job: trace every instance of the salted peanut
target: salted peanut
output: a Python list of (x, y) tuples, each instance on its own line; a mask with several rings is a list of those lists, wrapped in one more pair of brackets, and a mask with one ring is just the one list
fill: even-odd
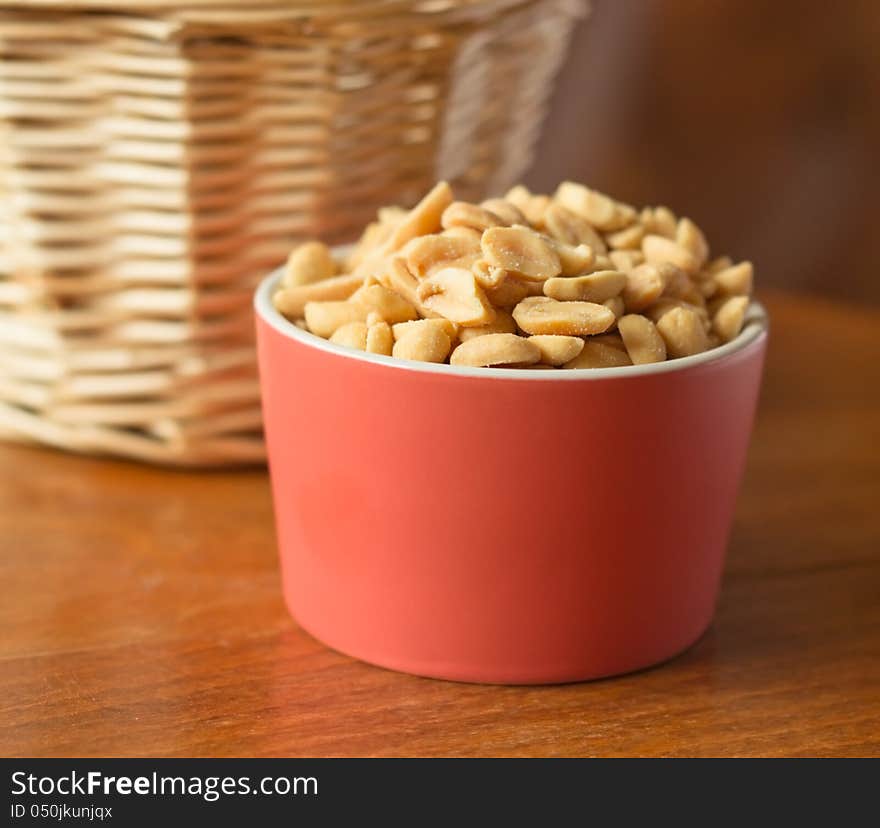
[(579, 276), (551, 278), (544, 282), (543, 291), (545, 295), (560, 301), (585, 301), (600, 304), (611, 298), (620, 294), (627, 282), (627, 276), (619, 271), (609, 270), (603, 270)]
[(330, 337), (331, 342), (358, 350), (366, 350), (368, 333), (368, 327), (366, 322), (358, 321), (354, 321), (341, 325)]
[(745, 261), (716, 272), (713, 277), (716, 285), (718, 294), (725, 296), (736, 295), (750, 295), (752, 291), (753, 279), (753, 266), (751, 262)]
[(524, 298), (513, 310), (513, 316), (520, 329), (530, 334), (553, 334), (579, 336), (597, 334), (606, 330), (615, 322), (614, 314), (607, 308), (600, 304), (580, 301), (571, 301), (561, 302), (549, 297), (539, 296)]
[(615, 269), (624, 272), (628, 272), (640, 265), (645, 263), (645, 258), (641, 250), (613, 250), (608, 255), (608, 259), (610, 263), (608, 269)]
[(453, 202), (453, 196), (451, 188), (447, 182), (441, 181), (435, 185), (429, 193), (398, 222), (385, 245), (386, 252), (392, 252), (401, 248), (406, 242), (415, 237), (435, 232), (441, 230), (441, 217), (446, 208)]
[(699, 291), (706, 300), (710, 299), (717, 293), (718, 287), (713, 278), (710, 278), (706, 280), (697, 282), (696, 286)]
[(483, 255), (490, 266), (499, 267), (525, 280), (540, 281), (558, 275), (561, 271), (561, 264), (558, 255), (548, 243), (536, 232), (526, 227), (496, 227), (488, 229), (483, 233), (481, 244)]
[(662, 297), (643, 313), (656, 323), (663, 315), (672, 310), (678, 308), (683, 308), (696, 314), (700, 319), (706, 332), (710, 329), (710, 316), (706, 307), (702, 306), (694, 305), (682, 299), (676, 299), (668, 297)]
[(459, 326), (455, 323), (447, 319), (440, 317), (435, 318), (422, 319), (393, 324), (392, 329), (393, 335), (395, 342), (412, 332), (420, 329), (426, 326), (433, 326), (437, 327), (445, 333), (453, 343), (458, 337), (459, 333)]
[(541, 350), (529, 340), (510, 333), (495, 333), (473, 338), (463, 342), (453, 351), (449, 361), (451, 365), (479, 367), (529, 365), (541, 361)]
[(622, 296), (618, 295), (605, 300), (602, 304), (613, 312), (617, 321), (625, 312), (625, 304)]
[(734, 261), (728, 255), (723, 255), (715, 258), (708, 262), (704, 267), (703, 272), (709, 275), (713, 275), (732, 266)]
[(706, 303), (705, 297), (698, 284), (692, 281), (688, 280), (686, 285), (683, 285), (677, 297), (691, 304), (700, 307), (705, 307)]
[(481, 202), (480, 206), (489, 211), (499, 218), (503, 224), (510, 226), (517, 224), (526, 224), (528, 220), (521, 210), (514, 203), (502, 198), (492, 198)]
[(547, 195), (534, 195), (524, 185), (517, 185), (509, 190), (505, 195), (505, 200), (513, 204), (520, 210), (530, 224), (537, 227), (543, 227), (545, 214), (552, 201)]
[(632, 363), (638, 365), (664, 361), (666, 357), (666, 348), (665, 343), (652, 321), (644, 316), (635, 314), (628, 314), (618, 320), (618, 329)]
[(460, 201), (455, 201), (446, 208), (441, 217), (441, 224), (446, 229), (457, 227), (465, 227), (482, 232), (491, 227), (501, 226), (503, 223), (499, 217), (487, 209), (468, 202)]
[(349, 322), (365, 322), (369, 310), (360, 304), (349, 301), (314, 301), (306, 303), (304, 310), (304, 318), (309, 330), (313, 333), (328, 339), (338, 329)]
[(627, 281), (621, 294), (623, 298), (627, 312), (639, 312), (649, 307), (661, 296), (665, 287), (665, 279), (661, 269), (651, 264), (644, 264), (636, 267), (627, 274)]
[(556, 370), (556, 367), (552, 365), (541, 363), (535, 363), (535, 364), (524, 366), (519, 366), (525, 370)]
[(558, 335), (536, 335), (529, 337), (529, 341), (536, 345), (541, 353), (541, 362), (551, 366), (560, 366), (575, 358), (583, 349), (584, 341), (581, 337)]
[[(514, 278), (507, 278), (496, 287), (487, 288), (485, 292), (488, 299), (495, 308), (512, 308), (525, 298), (530, 295), (530, 287), (532, 283), (526, 283)], [(537, 283), (539, 287), (542, 287), (542, 283)]]
[(749, 300), (748, 296), (732, 296), (721, 301), (714, 310), (711, 325), (712, 331), (717, 335), (721, 342), (728, 342), (734, 339), (741, 332)]
[(563, 243), (574, 246), (585, 244), (589, 246), (596, 255), (607, 253), (607, 246), (604, 240), (584, 217), (559, 204), (552, 203), (547, 209), (544, 215), (544, 225), (548, 233), (554, 238)]
[(361, 287), (349, 301), (360, 306), (365, 310), (364, 319), (369, 312), (376, 312), (387, 322), (392, 323), (401, 322), (418, 318), (418, 313), (415, 307), (401, 295), (395, 291), (380, 284)]
[(419, 279), (423, 279), (435, 272), (446, 267), (458, 267), (469, 268), (481, 255), (480, 236), (476, 234), (466, 236), (438, 234), (430, 234), (410, 240), (404, 247), (401, 252), (411, 273)]
[(702, 321), (697, 313), (690, 309), (682, 307), (676, 307), (663, 314), (655, 323), (657, 329), (663, 339), (666, 346), (667, 355), (671, 358), (678, 358), (700, 353), (706, 350), (709, 346), (708, 337)]
[(674, 212), (667, 207), (661, 206), (656, 208), (647, 207), (642, 210), (639, 217), (639, 221), (645, 229), (646, 233), (658, 235), (671, 239), (676, 239), (678, 220)]
[(359, 240), (355, 244), (345, 261), (345, 269), (349, 271), (355, 271), (367, 257), (387, 241), (393, 229), (393, 224), (376, 221), (367, 225)]
[(647, 262), (654, 264), (669, 263), (688, 273), (695, 273), (699, 270), (701, 263), (691, 252), (674, 241), (663, 236), (655, 235), (645, 235), (642, 244), (642, 251)]
[(378, 272), (380, 283), (404, 297), (409, 303), (417, 307), (418, 300), (416, 292), (419, 284), (418, 280), (410, 271), (404, 259), (396, 256), (385, 260), (383, 269)]
[(504, 282), (508, 275), (507, 271), (501, 268), (491, 266), (485, 259), (480, 258), (475, 261), (470, 268), (480, 286), (484, 289), (491, 289), (496, 288)]
[(464, 326), (474, 326), (486, 324), (494, 318), (495, 312), (481, 287), (477, 283), (473, 273), (467, 269), (451, 267), (439, 271), (420, 283), (417, 293), (418, 298), (425, 307), (452, 321)]
[(661, 272), (665, 284), (663, 295), (674, 298), (682, 298), (683, 294), (689, 292), (692, 283), (683, 269), (667, 262), (660, 262), (653, 265)]
[(318, 282), (280, 289), (273, 296), (273, 303), (276, 309), (286, 317), (291, 318), (301, 318), (307, 303), (313, 301), (334, 301), (346, 299), (356, 292), (362, 285), (363, 281), (362, 277), (354, 274), (345, 274)]
[(636, 219), (636, 211), (630, 206), (617, 201), (604, 194), (573, 182), (561, 182), (554, 195), (554, 200), (558, 203), (586, 219), (593, 227), (605, 232), (617, 231), (632, 224)]
[(612, 331), (617, 327), (617, 323), (621, 317), (626, 313), (625, 304), (622, 297), (618, 295), (607, 300), (601, 303), (604, 307), (608, 308), (614, 314), (615, 319), (608, 330)]
[(585, 340), (584, 347), (578, 356), (561, 366), (566, 369), (589, 369), (615, 367), (630, 365), (631, 362), (626, 350), (606, 341), (599, 341), (593, 337)]
[[(365, 344), (366, 352), (388, 356), (392, 354), (394, 340), (391, 326), (378, 314), (372, 311), (367, 318), (367, 330)], [(412, 324), (410, 323), (397, 323), (401, 324)]]
[(481, 232), (468, 227), (457, 226), (442, 231), (439, 235), (446, 237), (460, 238), (467, 239), (479, 246), (479, 244), (482, 234)]
[(708, 260), (710, 251), (709, 246), (704, 234), (696, 224), (686, 217), (679, 220), (676, 231), (675, 239), (678, 245), (689, 251), (699, 262), (699, 266), (703, 267)]
[(308, 331), (308, 327), (304, 319), (296, 319), (293, 324), (302, 330)]
[(640, 250), (641, 244), (645, 234), (645, 230), (643, 226), (639, 224), (634, 224), (629, 227), (606, 235), (605, 239), (609, 246), (616, 250)]
[(281, 284), (285, 287), (293, 287), (313, 283), (332, 277), (336, 271), (336, 265), (328, 246), (320, 241), (308, 241), (295, 248), (288, 258)]
[(475, 337), (499, 333), (516, 333), (517, 329), (516, 323), (509, 311), (499, 308), (495, 308), (495, 318), (490, 322), (484, 325), (473, 327), (465, 327), (460, 329), (459, 336), (460, 340), (464, 342)]
[(594, 270), (596, 258), (591, 247), (585, 244), (574, 246), (559, 241), (550, 237), (546, 237), (547, 241), (558, 255), (560, 262), (562, 276), (577, 276)]
[(610, 331), (602, 334), (589, 337), (589, 341), (600, 343), (616, 348), (621, 351), (626, 351), (626, 347), (620, 334), (615, 331)]
[(451, 349), (451, 340), (441, 327), (434, 325), (426, 325), (412, 329), (394, 343), (392, 353), (394, 357), (404, 359), (434, 363), (441, 363), (445, 361)]

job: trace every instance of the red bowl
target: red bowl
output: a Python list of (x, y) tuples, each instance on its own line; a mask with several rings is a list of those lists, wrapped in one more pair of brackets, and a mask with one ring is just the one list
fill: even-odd
[(577, 681), (628, 672), (671, 658), (699, 638), (712, 619), (758, 394), (767, 339), (766, 316), (755, 306), (739, 338), (706, 354), (645, 366), (561, 372), (464, 368), (399, 360), (346, 349), (303, 331), (275, 312), (270, 300), (278, 274), (262, 282), (255, 299), (262, 394), (285, 598), (299, 624), (330, 647), (377, 665), (421, 675), (465, 681), (526, 684)]

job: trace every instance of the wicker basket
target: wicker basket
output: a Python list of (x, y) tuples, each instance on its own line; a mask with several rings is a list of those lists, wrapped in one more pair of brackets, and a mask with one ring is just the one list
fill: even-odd
[(263, 459), (250, 300), (255, 281), (284, 258), (297, 237), (317, 236), (333, 242), (352, 237), (381, 204), (412, 202), (438, 178), (449, 178), (465, 196), (500, 190), (521, 176), (528, 164), (552, 81), (583, 0), (183, 0), (17, 0), (0, 0), (0, 435), (71, 449), (183, 465), (254, 463)]

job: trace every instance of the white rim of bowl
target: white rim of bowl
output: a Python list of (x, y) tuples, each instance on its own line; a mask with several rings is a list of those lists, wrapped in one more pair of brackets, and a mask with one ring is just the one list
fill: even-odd
[(743, 328), (739, 335), (730, 342), (696, 355), (656, 363), (605, 368), (544, 371), (529, 369), (465, 367), (408, 360), (369, 353), (338, 345), (300, 328), (288, 320), (275, 309), (271, 299), (284, 268), (279, 268), (267, 276), (260, 284), (254, 296), (254, 307), (257, 315), (280, 333), (305, 345), (340, 357), (362, 361), (392, 369), (457, 377), (482, 378), (537, 381), (588, 381), (642, 376), (685, 370), (721, 360), (745, 348), (766, 333), (768, 326), (768, 316), (763, 306), (754, 300), (750, 302)]

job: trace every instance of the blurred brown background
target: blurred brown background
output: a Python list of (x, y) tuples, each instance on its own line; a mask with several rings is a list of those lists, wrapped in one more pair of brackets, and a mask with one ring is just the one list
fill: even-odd
[(837, 3), (785, 0), (595, 0), (591, 17), (576, 33), (570, 58), (561, 77), (530, 184), (545, 190), (564, 177), (582, 180), (636, 204), (663, 203), (699, 222), (718, 251), (755, 261), (759, 288), (773, 285), (824, 293), (843, 299), (880, 303), (880, 1), (844, 0)]

